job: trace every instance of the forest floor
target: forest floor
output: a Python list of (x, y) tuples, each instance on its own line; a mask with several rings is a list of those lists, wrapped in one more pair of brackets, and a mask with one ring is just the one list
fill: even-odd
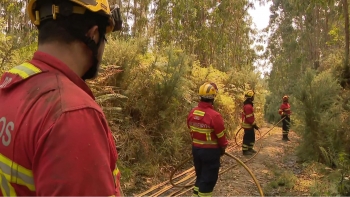
[[(265, 196), (309, 196), (332, 195), (336, 195), (337, 191), (336, 184), (329, 184), (338, 182), (339, 174), (334, 170), (316, 162), (310, 163), (300, 162), (296, 154), (296, 151), (301, 139), (295, 132), (290, 131), (289, 137), (291, 141), (282, 141), (282, 132), (280, 127), (275, 127), (266, 135), (261, 140), (257, 141), (254, 149), (258, 151), (261, 146), (261, 148), (258, 154), (246, 164), (255, 176), (260, 184)], [(252, 178), (243, 166), (239, 165), (220, 176), (213, 192), (213, 196), (260, 196), (259, 191)], [(222, 157), (222, 170), (237, 163), (236, 161), (226, 156)], [(240, 148), (228, 152), (243, 161), (247, 160), (250, 156), (243, 156)], [(261, 132), (264, 133), (270, 130), (271, 126), (267, 126), (261, 129)], [(189, 191), (182, 196), (191, 196), (193, 192)], [(338, 174), (332, 179), (328, 178), (333, 174)], [(234, 140), (230, 141), (231, 145), (235, 144)]]
[[(297, 147), (300, 139), (293, 131), (290, 132), (289, 137), (292, 141), (282, 141), (281, 128), (276, 127), (270, 133), (256, 143), (254, 149), (258, 151), (261, 145), (259, 153), (253, 159), (246, 163), (259, 182), (263, 190), (264, 196), (295, 196), (310, 195), (309, 188), (312, 178), (304, 173), (302, 165), (298, 163), (295, 147)], [(239, 166), (220, 176), (214, 191), (213, 195), (218, 196), (259, 196), (259, 191), (252, 178), (246, 170), (240, 164)], [(241, 150), (235, 150), (230, 153), (236, 156), (243, 161), (252, 156), (243, 156)], [(237, 162), (227, 157), (223, 161), (222, 167), (232, 165)], [(261, 133), (265, 133), (269, 128), (266, 127), (261, 129)]]
[[(300, 162), (296, 154), (296, 149), (301, 139), (295, 132), (290, 131), (289, 137), (291, 141), (282, 141), (282, 131), (280, 127), (275, 127), (263, 138), (257, 142), (254, 149), (258, 151), (261, 145), (259, 153), (253, 159), (246, 163), (258, 181), (261, 186), (265, 196), (299, 196), (322, 195), (327, 195), (330, 190), (329, 186), (324, 186), (322, 178), (328, 172), (333, 170), (317, 163), (304, 163)], [(213, 192), (213, 196), (260, 196), (259, 191), (252, 178), (244, 167), (240, 165), (239, 166), (221, 175)], [(237, 162), (226, 156), (221, 163), (223, 168), (233, 165)], [(243, 156), (241, 150), (233, 150), (235, 151), (229, 152), (243, 161), (252, 156)], [(267, 132), (270, 128), (266, 127), (261, 129), (262, 134)]]

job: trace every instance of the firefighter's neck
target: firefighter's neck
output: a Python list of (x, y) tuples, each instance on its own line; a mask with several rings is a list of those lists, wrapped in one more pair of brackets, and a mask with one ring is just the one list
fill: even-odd
[(91, 60), (89, 56), (87, 55), (90, 51), (86, 48), (84, 44), (80, 43), (74, 43), (68, 44), (70, 45), (55, 42), (54, 43), (50, 43), (44, 44), (38, 46), (38, 51), (41, 51), (50, 55), (56, 58), (65, 64), (75, 73), (80, 77), (82, 77), (87, 71), (91, 65)]

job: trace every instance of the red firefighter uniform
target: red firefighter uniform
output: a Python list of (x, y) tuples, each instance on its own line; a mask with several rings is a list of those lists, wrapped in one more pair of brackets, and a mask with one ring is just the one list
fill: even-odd
[(255, 134), (254, 129), (259, 129), (255, 121), (253, 104), (255, 91), (249, 90), (244, 94), (246, 99), (243, 104), (244, 104), (243, 108), (242, 117), (242, 125), (241, 125), (244, 130), (244, 134), (243, 138), (242, 149), (244, 155), (249, 155), (257, 152), (253, 149), (255, 142)]
[(256, 123), (255, 121), (254, 112), (253, 103), (247, 102), (245, 102), (244, 105), (242, 115), (242, 128), (247, 129), (253, 128)]
[[(205, 196), (210, 197), (217, 181), (220, 165), (220, 158), (223, 154), (228, 142), (226, 138), (224, 123), (221, 115), (213, 109), (212, 103), (200, 101), (197, 108), (192, 109), (188, 115), (187, 124), (191, 131), (193, 160), (196, 173), (196, 179), (195, 186), (193, 190), (195, 196)], [(207, 86), (206, 90), (215, 86), (205, 84), (202, 86)]]
[(225, 130), (224, 123), (222, 117), (219, 113), (214, 110), (212, 104), (204, 102), (200, 102), (197, 107), (191, 110), (188, 117), (187, 122), (188, 126), (191, 130), (191, 134), (193, 142), (193, 146), (201, 148), (215, 148), (226, 147), (228, 143), (225, 134)]
[(85, 195), (94, 196), (105, 196), (120, 195), (119, 186), (120, 173), (116, 166), (117, 154), (115, 145), (105, 117), (101, 109), (94, 100), (94, 96), (83, 80), (58, 59), (42, 52), (36, 52), (32, 60), (15, 67), (3, 75), (0, 81), (0, 135), (1, 139), (0, 152), (1, 183), (0, 187), (2, 196), (15, 196), (19, 195), (32, 196), (47, 196), (70, 195), (81, 196)]
[(283, 102), (280, 106), (279, 113), (281, 116), (285, 116), (283, 115), (289, 116), (291, 113), (290, 104), (287, 102)]
[(288, 136), (290, 128), (290, 118), (291, 112), (290, 105), (288, 101), (289, 97), (285, 95), (282, 99), (283, 101), (283, 102), (280, 107), (278, 112), (281, 116), (281, 118), (285, 118), (282, 121), (282, 140), (287, 141), (289, 141), (289, 137)]

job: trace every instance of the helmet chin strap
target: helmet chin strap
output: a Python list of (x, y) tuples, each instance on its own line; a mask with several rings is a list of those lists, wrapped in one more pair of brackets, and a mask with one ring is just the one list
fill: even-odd
[(95, 78), (98, 72), (99, 62), (97, 57), (98, 55), (98, 49), (101, 44), (102, 40), (104, 36), (103, 35), (101, 31), (100, 33), (100, 37), (98, 43), (96, 44), (94, 40), (86, 36), (85, 37), (82, 41), (85, 43), (92, 52), (92, 64), (91, 66), (85, 74), (81, 77), (85, 82), (86, 79), (90, 79)]

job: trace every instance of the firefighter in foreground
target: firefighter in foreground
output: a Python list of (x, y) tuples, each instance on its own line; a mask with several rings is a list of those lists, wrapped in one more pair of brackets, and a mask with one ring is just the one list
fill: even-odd
[(245, 94), (246, 99), (243, 104), (244, 104), (243, 108), (242, 117), (242, 127), (244, 130), (244, 134), (243, 138), (242, 149), (243, 155), (251, 155), (255, 153), (257, 152), (253, 149), (255, 142), (255, 133), (254, 129), (259, 130), (259, 128), (256, 123), (255, 121), (253, 104), (254, 98), (254, 94), (255, 94), (253, 90), (248, 90)]
[(282, 121), (282, 140), (286, 141), (290, 141), (290, 138), (289, 140), (288, 135), (290, 127), (290, 113), (291, 115), (290, 105), (288, 101), (289, 97), (286, 95), (282, 97), (282, 99), (283, 103), (281, 105), (279, 109), (279, 114), (281, 115), (281, 119), (284, 118)]
[(105, 44), (105, 34), (121, 29), (119, 7), (111, 11), (107, 0), (30, 0), (28, 4), (28, 13), (32, 22), (38, 27), (38, 49), (31, 60), (13, 68), (4, 73), (0, 81), (0, 116), (1, 142), (0, 149), (1, 195), (6, 196), (15, 196), (19, 195), (36, 196), (120, 196), (119, 172), (116, 166), (117, 156), (116, 147), (105, 117), (101, 109), (97, 104), (91, 91), (84, 80), (95, 78), (101, 60)]
[(192, 151), (194, 164), (196, 175), (196, 180), (193, 192), (195, 196), (211, 196), (214, 188), (217, 182), (220, 164), (220, 156), (224, 155), (228, 142), (226, 138), (224, 123), (221, 115), (213, 109), (213, 105), (214, 99), (218, 92), (217, 86), (213, 83), (204, 83), (199, 89), (200, 102), (197, 107), (193, 108), (190, 112), (187, 119), (187, 125), (191, 131), (192, 143)]

